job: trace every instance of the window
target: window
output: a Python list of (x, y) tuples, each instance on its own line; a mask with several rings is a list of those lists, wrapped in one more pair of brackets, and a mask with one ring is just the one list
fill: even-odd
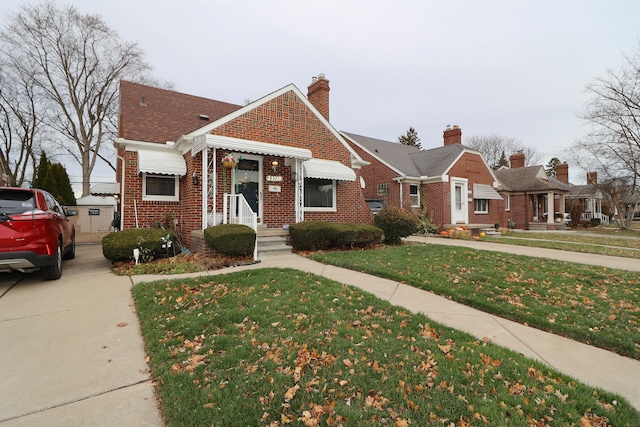
[(380, 196), (384, 196), (389, 194), (389, 185), (388, 183), (386, 184), (378, 184), (377, 189), (377, 195)]
[(333, 180), (316, 178), (304, 178), (304, 206), (305, 210), (311, 211), (315, 210), (320, 211), (336, 210), (335, 199), (335, 181)]
[(410, 206), (413, 207), (420, 207), (420, 203), (419, 186), (416, 184), (410, 184)]
[(510, 209), (510, 195), (506, 194), (508, 195), (505, 195), (505, 208), (503, 208), (507, 211), (511, 210)]
[(166, 175), (155, 175), (143, 174), (143, 200), (156, 201), (179, 201), (178, 188), (179, 183), (177, 175), (168, 176)]
[(477, 213), (484, 214), (488, 213), (488, 199), (474, 199), (474, 213), (479, 214)]

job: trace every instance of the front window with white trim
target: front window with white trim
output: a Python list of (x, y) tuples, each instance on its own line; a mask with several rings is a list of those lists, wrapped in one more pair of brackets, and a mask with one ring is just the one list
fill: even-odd
[(505, 206), (505, 211), (509, 211), (510, 209), (510, 195), (508, 194), (504, 196)]
[(409, 193), (410, 191), (410, 206), (415, 208), (420, 207), (420, 201), (419, 186), (416, 184), (410, 184)]
[(142, 182), (142, 187), (143, 195), (142, 200), (149, 201), (179, 201), (179, 177), (176, 175), (156, 175), (143, 173)]
[(336, 211), (336, 199), (335, 180), (316, 178), (304, 178), (304, 207), (306, 211)]
[(487, 214), (488, 212), (488, 199), (474, 199), (474, 213), (479, 214)]

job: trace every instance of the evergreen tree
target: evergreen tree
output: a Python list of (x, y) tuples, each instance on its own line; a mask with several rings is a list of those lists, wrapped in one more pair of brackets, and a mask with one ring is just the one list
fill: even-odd
[(493, 169), (497, 170), (504, 166), (507, 167), (509, 167), (509, 160), (508, 160), (504, 151), (502, 151), (501, 156), (498, 162), (493, 167)]
[(35, 179), (33, 183), (33, 187), (43, 189), (44, 181), (48, 170), (51, 163), (49, 161), (44, 151), (42, 151), (40, 157), (39, 163), (37, 168), (36, 173)]
[(557, 175), (556, 172), (556, 168), (561, 162), (557, 157), (553, 157), (545, 167), (545, 171), (546, 171), (548, 177), (553, 177), (554, 179)]
[(60, 204), (65, 205), (75, 206), (77, 202), (71, 186), (70, 180), (65, 168), (59, 163), (49, 163), (39, 188), (49, 192)]
[(407, 145), (417, 147), (418, 149), (422, 149), (420, 142), (420, 138), (418, 137), (417, 132), (413, 127), (410, 127), (406, 134), (398, 137), (398, 142), (404, 145)]

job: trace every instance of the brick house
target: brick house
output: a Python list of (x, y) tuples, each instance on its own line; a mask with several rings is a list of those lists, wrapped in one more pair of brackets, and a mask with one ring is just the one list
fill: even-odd
[[(169, 218), (182, 234), (187, 247), (197, 250), (202, 243), (199, 239), (204, 228), (222, 222), (243, 222), (240, 211), (247, 211), (261, 227), (281, 229), (287, 225), (305, 220), (322, 220), (344, 222), (372, 222), (372, 216), (364, 200), (359, 177), (361, 167), (366, 163), (329, 122), (329, 82), (322, 74), (312, 80), (306, 98), (294, 84), (288, 85), (244, 106), (236, 105), (125, 81), (120, 83), (120, 107), (118, 137), (115, 141), (117, 152), (117, 180), (120, 186), (119, 210), (123, 228), (153, 227)], [(224, 157), (232, 158), (236, 162), (225, 167)]]
[(565, 199), (572, 187), (568, 181), (568, 166), (566, 162), (556, 166), (556, 178), (549, 177), (542, 165), (525, 167), (525, 156), (521, 151), (510, 156), (510, 167), (494, 171), (500, 183), (499, 193), (504, 197), (505, 203), (503, 222), (505, 220), (516, 228), (527, 229), (553, 229), (564, 228)]
[(406, 208), (416, 211), (423, 209), (431, 218), (433, 223), (442, 229), (458, 224), (491, 226), (502, 221), (503, 199), (497, 192), (498, 180), (480, 153), (462, 145), (462, 131), (457, 125), (446, 129), (443, 134), (444, 146), (423, 151), (415, 147), (344, 132), (342, 134), (355, 150), (368, 164), (361, 169), (361, 176), (364, 182), (363, 194), (366, 198), (381, 199), (388, 205)]

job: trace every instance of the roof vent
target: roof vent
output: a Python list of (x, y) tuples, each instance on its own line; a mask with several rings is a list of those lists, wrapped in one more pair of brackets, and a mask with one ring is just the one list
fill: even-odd
[(209, 116), (204, 114), (199, 114), (199, 118), (202, 120), (207, 120), (207, 121), (209, 120)]
[(145, 102), (145, 98), (143, 95), (140, 100), (140, 104), (138, 105), (146, 107), (147, 105), (146, 100)]

